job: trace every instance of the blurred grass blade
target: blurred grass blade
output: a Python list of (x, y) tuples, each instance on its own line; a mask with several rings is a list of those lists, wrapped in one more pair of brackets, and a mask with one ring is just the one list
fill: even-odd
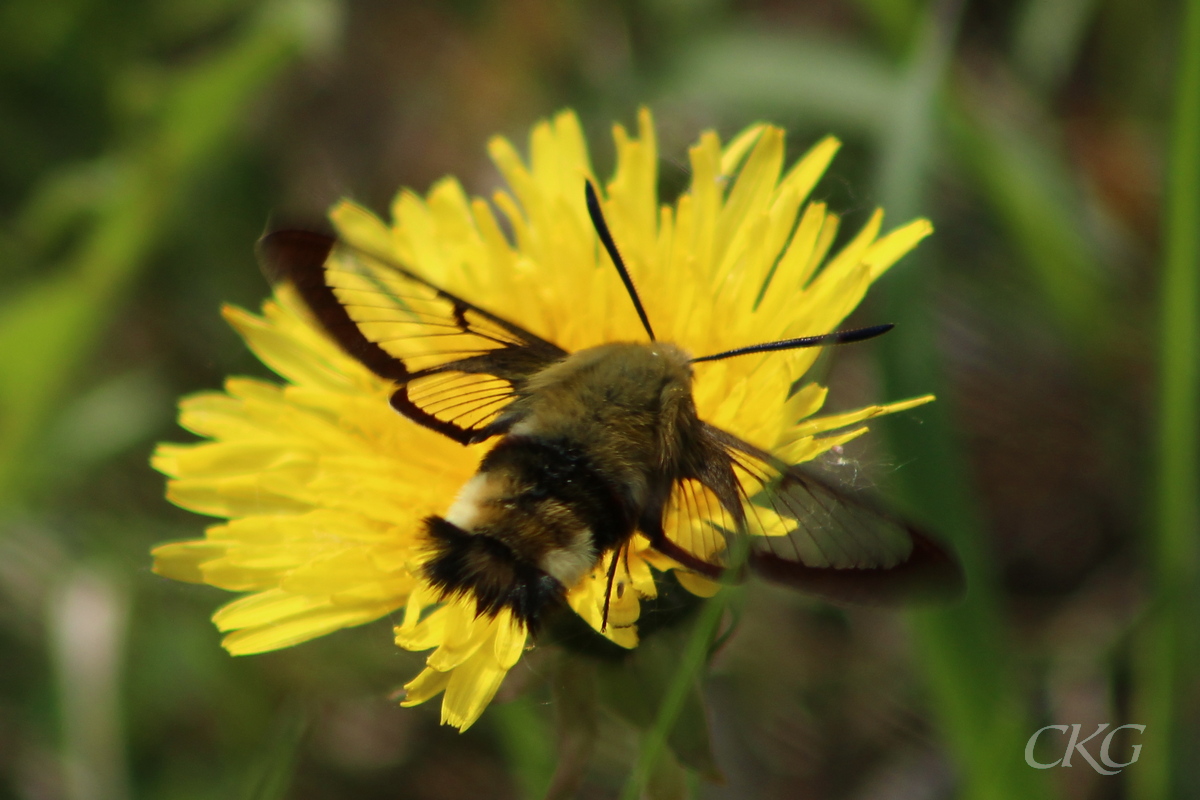
[(279, 712), (265, 750), (256, 763), (251, 765), (251, 776), (243, 800), (280, 800), (285, 797), (292, 783), (307, 727), (307, 716), (299, 705), (287, 705)]
[(1080, 352), (1094, 357), (1109, 351), (1116, 315), (1105, 289), (1098, 256), (1083, 233), (1083, 223), (1070, 211), (1081, 206), (1063, 159), (1031, 134), (1017, 129), (981, 104), (968, 102), (972, 92), (958, 91), (946, 101), (946, 123), (956, 157), (973, 178), (1029, 270), (1032, 284), (1039, 288), (1059, 322), (1059, 329)]
[(856, 0), (856, 4), (876, 28), (892, 52), (900, 52), (911, 41), (914, 26), (920, 18), (921, 4), (916, 0)]
[(65, 775), (65, 797), (69, 800), (122, 800), (128, 796), (129, 787), (121, 717), (122, 695), (121, 676), (128, 620), (128, 603), (123, 591), (108, 577), (90, 569), (79, 569), (71, 573), (50, 599), (49, 620), (52, 632), (53, 658), (57, 676), (57, 691), (62, 733), (62, 752)]
[(520, 697), (511, 701), (494, 706), (488, 715), (496, 731), (496, 739), (523, 798), (527, 800), (539, 800), (545, 796), (555, 771), (555, 754), (552, 737), (541, 709), (528, 697)]
[(1045, 93), (1054, 92), (1062, 85), (1076, 59), (1085, 34), (1098, 4), (1095, 0), (1025, 0), (1024, 7), (1018, 18), (1014, 43), (1014, 59), (1028, 77)]
[[(912, 462), (896, 474), (903, 494), (920, 519), (956, 545), (968, 575), (968, 596), (959, 606), (913, 613), (911, 617), (923, 665), (948, 744), (960, 768), (961, 798), (1001, 800), (1047, 796), (1041, 778), (1019, 758), (1029, 732), (1023, 701), (1012, 677), (994, 577), (989, 571), (981, 540), (981, 526), (948, 415), (944, 380), (937, 367), (929, 306), (932, 294), (927, 271), (911, 264), (886, 276), (887, 318), (898, 323), (894, 333), (882, 342), (886, 395), (896, 398), (935, 390), (941, 399), (916, 415), (926, 422), (916, 431), (911, 419), (891, 420), (885, 425), (894, 451)], [(931, 2), (914, 44), (908, 76), (894, 104), (895, 115), (881, 148), (880, 191), (883, 206), (902, 220), (917, 215), (923, 207), (923, 184), (932, 155), (938, 103), (961, 12), (960, 2)]]
[[(599, 664), (597, 673), (601, 704), (646, 734), (659, 724), (662, 704), (681, 679), (679, 653), (686, 651), (693, 637), (698, 617), (674, 626), (653, 631), (643, 638), (637, 648), (620, 661)], [(713, 781), (721, 778), (712, 753), (704, 699), (701, 689), (703, 675), (695, 674), (686, 685), (686, 690), (667, 732), (666, 745), (680, 764)]]
[(830, 126), (844, 135), (857, 131), (878, 134), (896, 87), (894, 71), (884, 58), (859, 45), (781, 35), (765, 31), (735, 31), (698, 40), (681, 54), (660, 94), (664, 102), (677, 103), (691, 98), (721, 110), (728, 118), (744, 120), (745, 116), (784, 115), (788, 118), (800, 117), (818, 126)]
[(552, 777), (544, 797), (548, 800), (567, 800), (575, 797), (584, 780), (596, 747), (600, 709), (597, 684), (597, 660), (565, 650), (557, 657), (552, 679), (552, 700), (556, 717), (557, 760)]
[(669, 744), (676, 725), (694, 693), (705, 668), (718, 625), (728, 602), (728, 596), (733, 589), (726, 588), (705, 602), (695, 620), (683, 651), (678, 655), (678, 665), (660, 701), (654, 724), (643, 734), (637, 760), (620, 796), (622, 800), (639, 800), (653, 781), (656, 788), (673, 792), (678, 788), (677, 783), (664, 777), (674, 774), (670, 766), (660, 766), (660, 760), (669, 756)]
[(686, 800), (691, 796), (688, 771), (673, 757), (671, 751), (667, 750), (660, 755), (648, 777), (643, 796), (649, 800)]
[(146, 438), (151, 431), (167, 419), (171, 410), (170, 394), (152, 368), (140, 367), (112, 377), (83, 392), (64, 407), (44, 439), (46, 458), (45, 466), (51, 471), (37, 478), (42, 481), (47, 477), (56, 482), (77, 475), (87, 468), (124, 451)]
[[(239, 126), (249, 99), (299, 53), (309, 32), (311, 14), (282, 15), (276, 6), (269, 6), (230, 47), (179, 76), (167, 93), (157, 131), (98, 160), (110, 188), (96, 209), (91, 228), (50, 277), (41, 279), (10, 295), (0, 307), (0, 507), (20, 500), (28, 465), (56, 403), (68, 389), (76, 367), (94, 345), (127, 288), (169, 226), (172, 217), (205, 163), (219, 155)], [(287, 5), (301, 10), (315, 3), (298, 2)], [(43, 207), (36, 215), (50, 214)]]
[(1185, 730), (1185, 709), (1195, 709), (1198, 697), (1196, 660), (1200, 655), (1196, 624), (1200, 610), (1196, 589), (1200, 573), (1200, 511), (1197, 498), (1200, 491), (1200, 216), (1200, 0), (1188, 0), (1179, 43), (1169, 161), (1167, 165), (1164, 264), (1161, 292), (1157, 461), (1154, 486), (1155, 514), (1151, 560), (1153, 603), (1137, 649), (1137, 722), (1147, 726), (1147, 742), (1136, 772), (1131, 771), (1135, 799), (1158, 800), (1189, 795), (1177, 768), (1193, 762), (1200, 739), (1193, 719)]
[(105, 159), (64, 166), (44, 175), (25, 202), (24, 207), (13, 225), (23, 243), (28, 247), (45, 249), (65, 238), (78, 223), (91, 218), (107, 197), (118, 188), (114, 183), (113, 164)]

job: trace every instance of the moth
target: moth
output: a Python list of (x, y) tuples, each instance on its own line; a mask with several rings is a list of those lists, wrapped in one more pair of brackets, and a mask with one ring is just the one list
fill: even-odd
[[(702, 576), (720, 578), (735, 543), (743, 543), (745, 566), (769, 579), (842, 603), (881, 603), (921, 594), (953, 595), (962, 589), (962, 574), (953, 555), (933, 539), (864, 498), (699, 419), (692, 393), (694, 365), (754, 353), (855, 342), (887, 332), (889, 325), (763, 343), (698, 357), (657, 339), (589, 183), (584, 188), (591, 221), (642, 322), (648, 341), (610, 342), (571, 353), (519, 325), (438, 286), (403, 265), (322, 234), (292, 229), (269, 233), (259, 243), (259, 256), (269, 277), (291, 282), (319, 325), (347, 353), (394, 387), (389, 404), (407, 419), (462, 444), (496, 442), (445, 513), (422, 522), (428, 550), (424, 577), (447, 598), (461, 594), (473, 598), (479, 614), (494, 615), (505, 608), (534, 632), (569, 589), (613, 552), (621, 553), (639, 531), (656, 550)], [(604, 621), (620, 557), (613, 556), (608, 576)]]

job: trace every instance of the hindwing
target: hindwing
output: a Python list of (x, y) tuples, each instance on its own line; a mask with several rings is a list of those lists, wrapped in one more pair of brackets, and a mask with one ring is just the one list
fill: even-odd
[(678, 481), (664, 515), (667, 544), (658, 548), (690, 568), (713, 577), (721, 573), (733, 536), (747, 536), (747, 565), (766, 578), (833, 601), (858, 604), (883, 604), (901, 600), (950, 598), (962, 593), (964, 581), (960, 566), (947, 549), (909, 523), (882, 510), (861, 494), (844, 488), (802, 467), (787, 465), (764, 450), (712, 425), (704, 425), (706, 455), (696, 477)]

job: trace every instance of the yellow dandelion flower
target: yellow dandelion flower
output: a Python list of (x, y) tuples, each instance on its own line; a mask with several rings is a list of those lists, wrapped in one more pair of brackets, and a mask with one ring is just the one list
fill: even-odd
[[(442, 722), (464, 729), (477, 719), (532, 639), (523, 621), (508, 608), (481, 615), (469, 595), (444, 596), (423, 576), (428, 555), (421, 520), (445, 514), (493, 444), (463, 445), (394, 413), (387, 402), (395, 387), (349, 356), (320, 331), (292, 288), (284, 284), (258, 316), (227, 306), (225, 317), (285, 384), (231, 377), (223, 390), (182, 400), (180, 425), (207, 440), (194, 445), (161, 444), (152, 463), (169, 477), (168, 498), (184, 508), (223, 519), (200, 540), (162, 545), (153, 551), (158, 574), (246, 593), (213, 616), (231, 654), (269, 651), (402, 611), (396, 644), (412, 651), (432, 650), (423, 672), (406, 685), (406, 706), (443, 694)], [(808, 196), (839, 147), (827, 137), (785, 171), (783, 130), (754, 125), (725, 146), (709, 131), (689, 151), (693, 184), (673, 205), (660, 204), (657, 194), (657, 144), (649, 111), (640, 111), (636, 134), (614, 127), (618, 167), (603, 191), (603, 212), (660, 338), (701, 354), (835, 330), (859, 303), (870, 284), (932, 230), (920, 219), (883, 235), (881, 211), (831, 257), (840, 218)], [(578, 119), (568, 111), (534, 127), (527, 161), (505, 139), (493, 139), (488, 150), (509, 186), (486, 201), (469, 198), (453, 178), (437, 183), (425, 198), (403, 190), (393, 203), (391, 224), (346, 201), (331, 212), (341, 240), (368, 253), (381, 253), (430, 282), (571, 352), (610, 342), (645, 340), (638, 316), (597, 243), (581, 188), (594, 177)], [(818, 354), (815, 348), (746, 355), (696, 366), (693, 395), (700, 418), (790, 463), (804, 462), (863, 433), (863, 421), (928, 401), (929, 397), (817, 418), (826, 390), (812, 382), (792, 393)], [(595, 630), (626, 649), (636, 646), (640, 600), (656, 596), (655, 571), (674, 570), (682, 586), (701, 597), (713, 595), (719, 585), (655, 550), (647, 538), (636, 533), (626, 548), (607, 553), (566, 594), (567, 604)], [(702, 559), (713, 558), (722, 544), (696, 516), (673, 507), (663, 524), (671, 538)], [(776, 535), (785, 521), (758, 509), (756, 534)], [(619, 557), (612, 587), (608, 570)]]

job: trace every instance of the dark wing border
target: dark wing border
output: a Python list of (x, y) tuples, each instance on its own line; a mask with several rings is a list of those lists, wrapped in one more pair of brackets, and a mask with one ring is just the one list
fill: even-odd
[[(304, 230), (288, 229), (265, 234), (258, 243), (258, 257), (269, 280), (292, 283), (322, 328), (346, 352), (378, 376), (400, 384), (389, 401), (395, 409), (413, 421), (465, 445), (481, 441), (501, 431), (493, 426), (463, 427), (425, 410), (409, 393), (409, 384), (422, 378), (446, 372), (492, 375), (511, 384), (515, 399), (527, 377), (568, 355), (565, 350), (517, 325), (447, 291), (387, 258), (352, 246), (329, 235)], [(512, 335), (514, 342), (483, 353), (412, 371), (404, 362), (364, 335), (326, 280), (326, 265), (336, 248), (346, 248), (360, 258), (376, 261), (409, 281), (433, 291), (435, 297), (450, 304), (447, 319), (462, 333), (495, 343), (496, 337), (472, 330), (468, 315), (476, 315)]]
[[(710, 424), (703, 423), (704, 432), (709, 441), (726, 457), (736, 485), (737, 507), (724, 509), (732, 519), (743, 520), (752, 499), (736, 475), (739, 471), (747, 475), (777, 475), (780, 482), (799, 485), (815, 499), (820, 496), (852, 508), (856, 515), (902, 530), (911, 540), (911, 549), (904, 561), (888, 567), (861, 566), (820, 567), (785, 558), (765, 545), (767, 538), (740, 532), (752, 539), (746, 561), (750, 568), (767, 579), (839, 603), (859, 605), (884, 605), (904, 601), (953, 599), (964, 594), (965, 581), (961, 565), (949, 549), (911, 523), (883, 510), (864, 496), (849, 492), (802, 468), (786, 464), (768, 452)], [(714, 476), (719, 476), (727, 469), (719, 465), (701, 478), (726, 505), (733, 502), (728, 489), (711, 483)], [(728, 487), (728, 476), (717, 478)]]

